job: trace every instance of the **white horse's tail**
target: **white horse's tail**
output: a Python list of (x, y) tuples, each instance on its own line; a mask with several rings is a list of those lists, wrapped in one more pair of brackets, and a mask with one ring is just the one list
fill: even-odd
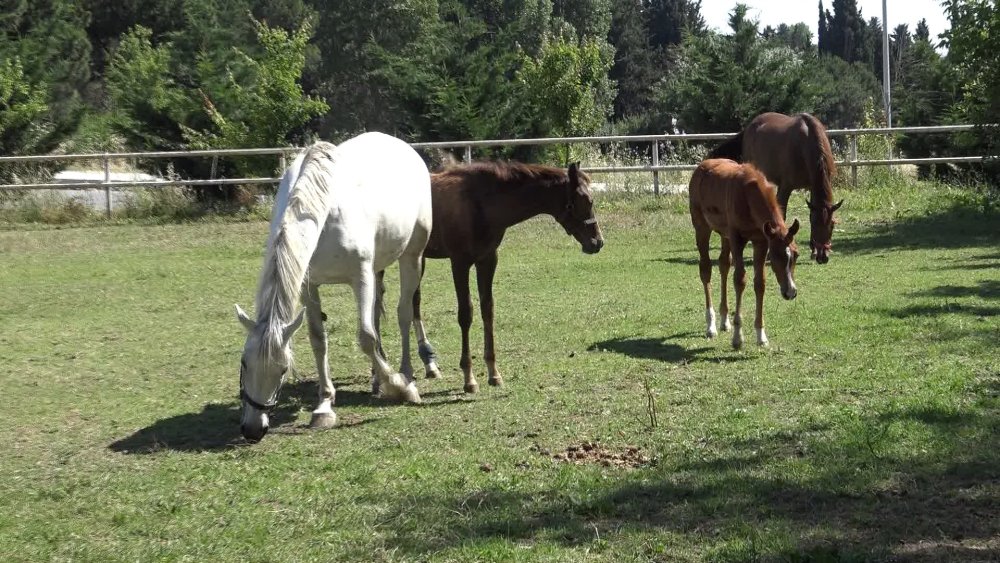
[(275, 203), (270, 236), (258, 290), (257, 309), (258, 321), (268, 318), (273, 323), (286, 323), (291, 321), (306, 277), (309, 263), (318, 243), (320, 234), (330, 208), (336, 148), (331, 143), (319, 142), (311, 146), (299, 155), (282, 177)]

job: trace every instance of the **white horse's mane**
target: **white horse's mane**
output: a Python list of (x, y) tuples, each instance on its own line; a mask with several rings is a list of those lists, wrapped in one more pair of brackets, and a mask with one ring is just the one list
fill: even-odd
[[(284, 209), (276, 209), (272, 224), (272, 233), (266, 250), (256, 298), (257, 324), (263, 324), (267, 355), (272, 355), (283, 347), (283, 329), (292, 321), (311, 259), (330, 208), (332, 189), (332, 175), (335, 162), (335, 146), (325, 142), (317, 142), (305, 150), (300, 156), (301, 164), (297, 168), (294, 163), (284, 174), (280, 190), (284, 188), (287, 180), (288, 197)], [(281, 204), (276, 198), (276, 206)]]

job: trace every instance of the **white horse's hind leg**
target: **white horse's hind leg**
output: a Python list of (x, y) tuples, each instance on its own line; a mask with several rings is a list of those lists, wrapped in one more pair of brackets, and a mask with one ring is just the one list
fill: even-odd
[(310, 425), (315, 428), (325, 428), (335, 425), (337, 419), (332, 407), (335, 401), (335, 391), (329, 372), (327, 351), (328, 351), (327, 335), (323, 325), (323, 314), (321, 308), (318, 286), (307, 284), (302, 299), (306, 312), (310, 341), (316, 363), (319, 382), (319, 404), (313, 412)]
[(382, 396), (392, 399), (404, 400), (408, 402), (419, 403), (420, 397), (414, 383), (405, 376), (399, 373), (394, 373), (386, 361), (378, 352), (378, 338), (374, 327), (375, 275), (370, 264), (363, 264), (358, 278), (353, 285), (359, 317), (358, 341), (362, 350), (371, 360)]
[[(377, 338), (377, 350), (381, 358), (387, 359), (383, 346), (381, 335), (381, 320), (384, 315), (384, 296), (385, 292), (384, 275), (384, 270), (376, 274), (375, 296), (373, 321)], [(376, 375), (376, 371), (373, 363), (371, 370), (371, 384), (372, 394), (377, 396), (379, 393), (379, 381)]]

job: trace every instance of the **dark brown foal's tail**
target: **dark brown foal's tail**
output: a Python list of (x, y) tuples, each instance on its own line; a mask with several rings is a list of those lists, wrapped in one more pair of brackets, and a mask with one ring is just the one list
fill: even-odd
[(822, 190), (823, 202), (827, 205), (831, 205), (833, 201), (832, 188), (832, 180), (836, 173), (836, 167), (830, 143), (824, 126), (819, 120), (810, 114), (804, 113), (800, 115), (806, 123), (809, 130), (810, 142), (808, 146), (808, 162), (816, 162), (819, 169), (820, 178), (813, 178), (811, 189), (815, 193), (818, 188)]
[(726, 140), (708, 154), (707, 159), (718, 158), (726, 158), (741, 163), (743, 162), (742, 148), (743, 138), (743, 131), (741, 131), (734, 136)]

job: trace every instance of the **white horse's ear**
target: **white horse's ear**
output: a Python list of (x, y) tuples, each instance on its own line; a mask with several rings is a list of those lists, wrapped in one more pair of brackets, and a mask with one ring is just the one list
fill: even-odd
[(282, 336), (283, 344), (287, 344), (295, 332), (301, 325), (304, 319), (305, 310), (303, 309), (293, 321), (286, 326), (283, 330)]
[(245, 327), (248, 332), (254, 328), (255, 324), (253, 320), (248, 316), (238, 304), (235, 305), (236, 314), (238, 321)]

